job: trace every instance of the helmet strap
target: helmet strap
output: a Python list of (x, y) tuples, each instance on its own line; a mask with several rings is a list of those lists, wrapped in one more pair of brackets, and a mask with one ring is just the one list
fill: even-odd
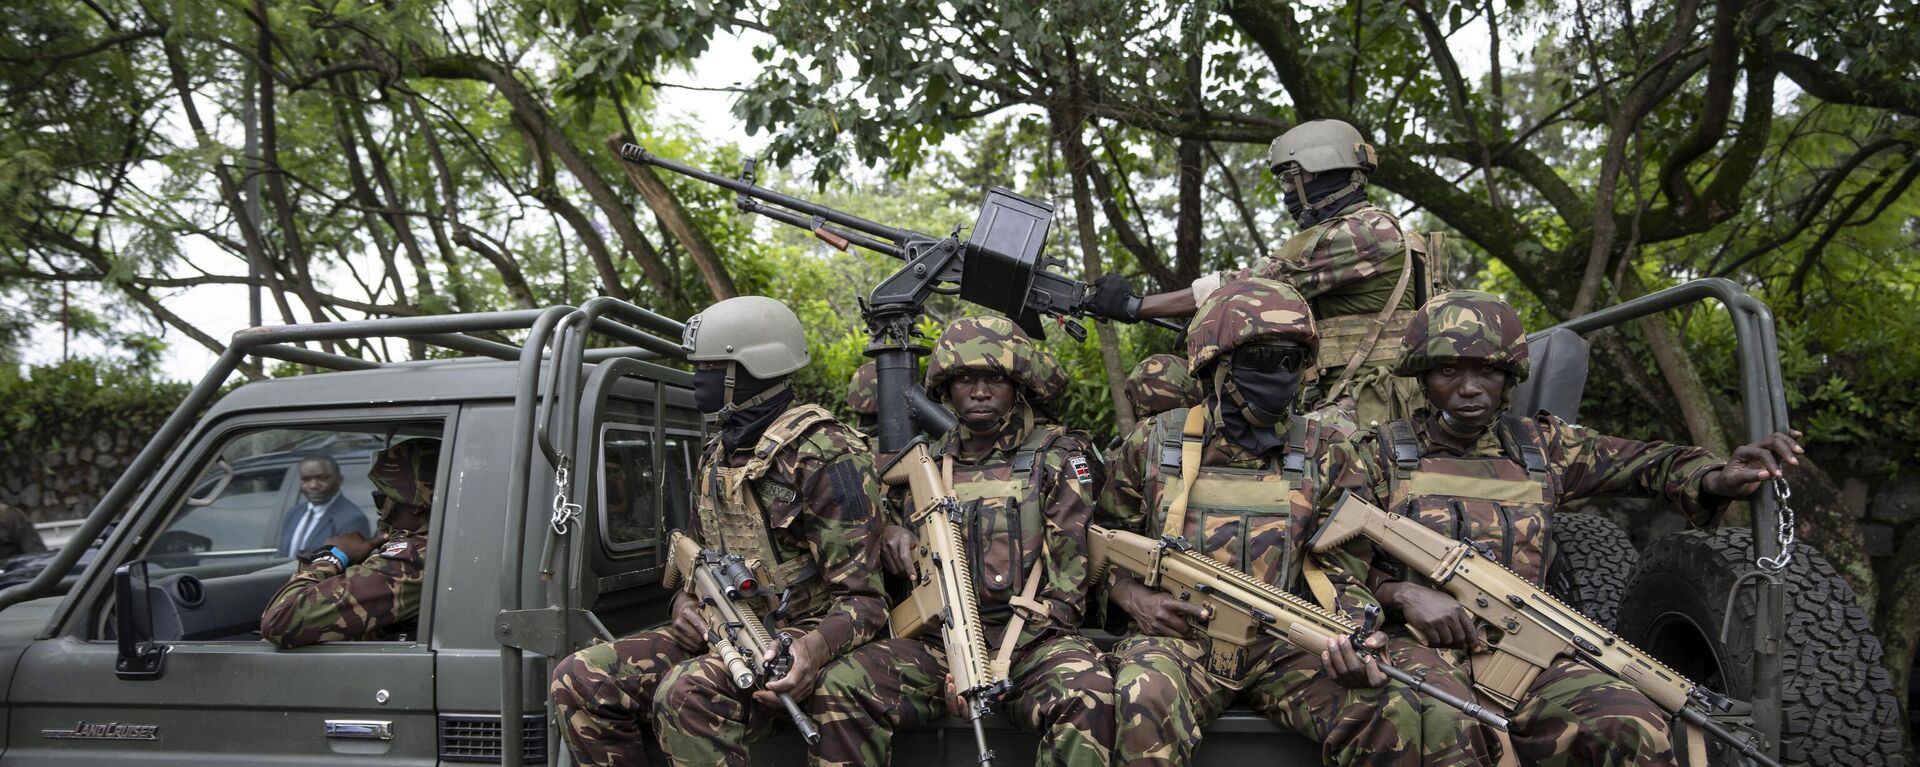
[(711, 416), (723, 424), (733, 413), (752, 408), (769, 400), (788, 389), (789, 384), (787, 378), (782, 378), (780, 382), (744, 402), (737, 403), (733, 402), (736, 382), (737, 361), (728, 361), (724, 383), (723, 407)]

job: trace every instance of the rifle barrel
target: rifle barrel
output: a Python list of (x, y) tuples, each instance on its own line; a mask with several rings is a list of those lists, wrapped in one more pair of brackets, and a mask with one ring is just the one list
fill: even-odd
[(620, 157), (627, 162), (658, 167), (687, 176), (810, 216), (817, 217), (897, 244), (905, 241), (914, 233), (839, 211), (737, 179), (720, 175), (662, 158), (633, 143), (624, 143), (619, 151)]
[(1377, 665), (1389, 678), (1399, 681), (1418, 692), (1433, 698), (1451, 706), (1481, 722), (1504, 732), (1508, 731), (1510, 726), (1509, 719), (1474, 701), (1461, 698), (1438, 688), (1425, 680), (1397, 667), (1382, 662)]

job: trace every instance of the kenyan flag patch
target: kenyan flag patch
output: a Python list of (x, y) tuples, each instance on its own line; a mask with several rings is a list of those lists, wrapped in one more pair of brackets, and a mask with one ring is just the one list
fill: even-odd
[(1068, 460), (1078, 481), (1084, 485), (1090, 485), (1092, 480), (1092, 473), (1085, 456), (1073, 456)]

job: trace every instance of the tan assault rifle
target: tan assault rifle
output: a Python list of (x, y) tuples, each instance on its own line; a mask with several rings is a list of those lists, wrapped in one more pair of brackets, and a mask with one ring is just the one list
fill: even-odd
[[(1010, 680), (991, 664), (963, 536), (964, 514), (945, 477), (935, 469), (924, 440), (919, 442), (892, 464), (883, 480), (889, 485), (907, 484), (913, 508), (908, 520), (917, 536), (911, 594), (891, 611), (890, 622), (894, 636), (912, 638), (937, 626), (940, 630), (954, 689), (967, 704), (966, 714), (974, 730), (981, 765), (991, 764), (994, 755), (986, 744), (981, 718), (991, 710), (991, 705), (1011, 687)], [(1018, 642), (1017, 636), (1006, 636), (1002, 642)]]
[[(1144, 584), (1206, 609), (1208, 616), (1205, 629), (1209, 637), (1244, 647), (1266, 634), (1310, 653), (1318, 653), (1339, 642), (1348, 642), (1364, 656), (1374, 655), (1360, 644), (1371, 632), (1375, 608), (1369, 607), (1367, 626), (1356, 626), (1345, 618), (1294, 595), (1253, 578), (1194, 549), (1185, 539), (1168, 535), (1157, 540), (1126, 531), (1089, 526), (1089, 565), (1095, 582), (1102, 581), (1113, 566), (1141, 577)], [(1503, 731), (1509, 726), (1507, 718), (1473, 701), (1439, 690), (1422, 678), (1376, 659), (1377, 666), (1388, 676), (1421, 693), (1456, 708), (1482, 722)]]
[(1724, 696), (1692, 682), (1500, 564), (1470, 543), (1453, 540), (1410, 518), (1385, 512), (1349, 493), (1344, 495), (1309, 544), (1314, 551), (1327, 551), (1363, 534), (1388, 554), (1453, 596), (1467, 611), (1489, 627), (1488, 650), (1473, 653), (1472, 666), (1476, 686), (1512, 711), (1540, 673), (1562, 655), (1575, 657), (1635, 687), (1663, 709), (1766, 767), (1782, 767), (1752, 742), (1711, 719), (1708, 712), (1730, 710), (1732, 702)]
[[(791, 664), (790, 637), (774, 634), (752, 602), (765, 596), (747, 563), (741, 557), (701, 548), (681, 531), (672, 532), (669, 543), (670, 556), (661, 583), (669, 589), (684, 587), (696, 599), (709, 631), (708, 646), (720, 658), (738, 690), (755, 690), (767, 681), (784, 676)], [(787, 694), (779, 693), (778, 697), (807, 744), (816, 744), (820, 737), (818, 727)]]

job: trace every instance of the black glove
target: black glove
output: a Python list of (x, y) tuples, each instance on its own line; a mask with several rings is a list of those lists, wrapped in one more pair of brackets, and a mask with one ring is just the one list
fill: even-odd
[(1087, 300), (1088, 310), (1095, 316), (1128, 323), (1140, 322), (1141, 298), (1126, 278), (1115, 274), (1106, 274), (1096, 279), (1090, 287), (1091, 292)]

